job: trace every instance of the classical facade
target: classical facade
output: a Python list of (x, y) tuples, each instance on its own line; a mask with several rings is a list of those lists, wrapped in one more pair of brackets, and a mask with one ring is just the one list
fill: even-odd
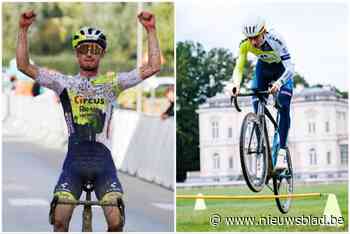
[[(298, 180), (346, 180), (348, 177), (348, 100), (340, 97), (336, 92), (334, 88), (328, 87), (324, 88), (305, 88), (295, 92), (292, 100), (291, 111), (291, 116), (292, 120), (289, 134), (288, 145), (291, 152), (295, 178)], [(231, 106), (228, 96), (222, 94), (218, 94), (199, 107), (197, 111), (199, 115), (200, 149), (200, 172), (190, 172), (188, 175), (188, 182), (232, 181), (241, 180), (242, 176), (239, 153), (239, 137), (241, 124), (244, 117), (247, 113), (252, 111), (251, 98), (240, 98), (240, 105), (243, 111), (239, 113)], [(272, 123), (269, 127), (270, 136), (272, 136), (273, 130)], [(275, 114), (276, 112), (270, 103), (269, 108)]]

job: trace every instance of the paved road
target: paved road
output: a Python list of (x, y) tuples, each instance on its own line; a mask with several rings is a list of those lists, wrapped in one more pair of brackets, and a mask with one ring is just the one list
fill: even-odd
[[(32, 232), (45, 232), (53, 230), (48, 221), (48, 216), (49, 204), (52, 198), (52, 192), (58, 178), (64, 158), (64, 151), (45, 148), (39, 145), (31, 143), (16, 136), (4, 136), (3, 137), (3, 157), (2, 161), (3, 169), (3, 231)], [(173, 207), (174, 197), (173, 192), (156, 185), (146, 182), (134, 177), (119, 173), (119, 176), (125, 191), (125, 201), (127, 208), (126, 226), (124, 231), (159, 231), (166, 232), (173, 231), (174, 227), (174, 205)], [(105, 231), (106, 227), (102, 210), (98, 207), (93, 209), (93, 223), (94, 231)], [(81, 227), (81, 218), (82, 208), (78, 207), (74, 212), (70, 228), (71, 231), (80, 231)]]

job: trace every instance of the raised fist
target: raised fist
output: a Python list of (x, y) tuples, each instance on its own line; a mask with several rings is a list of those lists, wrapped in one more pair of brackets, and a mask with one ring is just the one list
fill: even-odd
[(151, 13), (146, 11), (142, 11), (138, 16), (138, 18), (140, 22), (148, 32), (150, 30), (152, 29), (155, 29), (155, 18), (154, 14)]
[(19, 27), (22, 28), (28, 28), (34, 21), (36, 17), (36, 15), (33, 10), (29, 10), (31, 11), (27, 11), (21, 14), (19, 22)]

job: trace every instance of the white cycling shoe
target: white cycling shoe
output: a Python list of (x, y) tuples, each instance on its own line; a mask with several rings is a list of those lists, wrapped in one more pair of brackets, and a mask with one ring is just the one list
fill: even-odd
[(287, 158), (287, 151), (284, 149), (280, 149), (278, 153), (277, 160), (276, 164), (273, 171), (275, 172), (278, 171), (283, 171), (287, 169), (288, 169)]

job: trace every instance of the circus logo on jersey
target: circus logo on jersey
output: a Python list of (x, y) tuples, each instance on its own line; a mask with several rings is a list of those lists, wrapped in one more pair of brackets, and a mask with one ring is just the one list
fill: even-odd
[(85, 98), (81, 96), (75, 96), (74, 98), (74, 102), (77, 104), (81, 105), (88, 104), (105, 104), (105, 99), (103, 98)]

